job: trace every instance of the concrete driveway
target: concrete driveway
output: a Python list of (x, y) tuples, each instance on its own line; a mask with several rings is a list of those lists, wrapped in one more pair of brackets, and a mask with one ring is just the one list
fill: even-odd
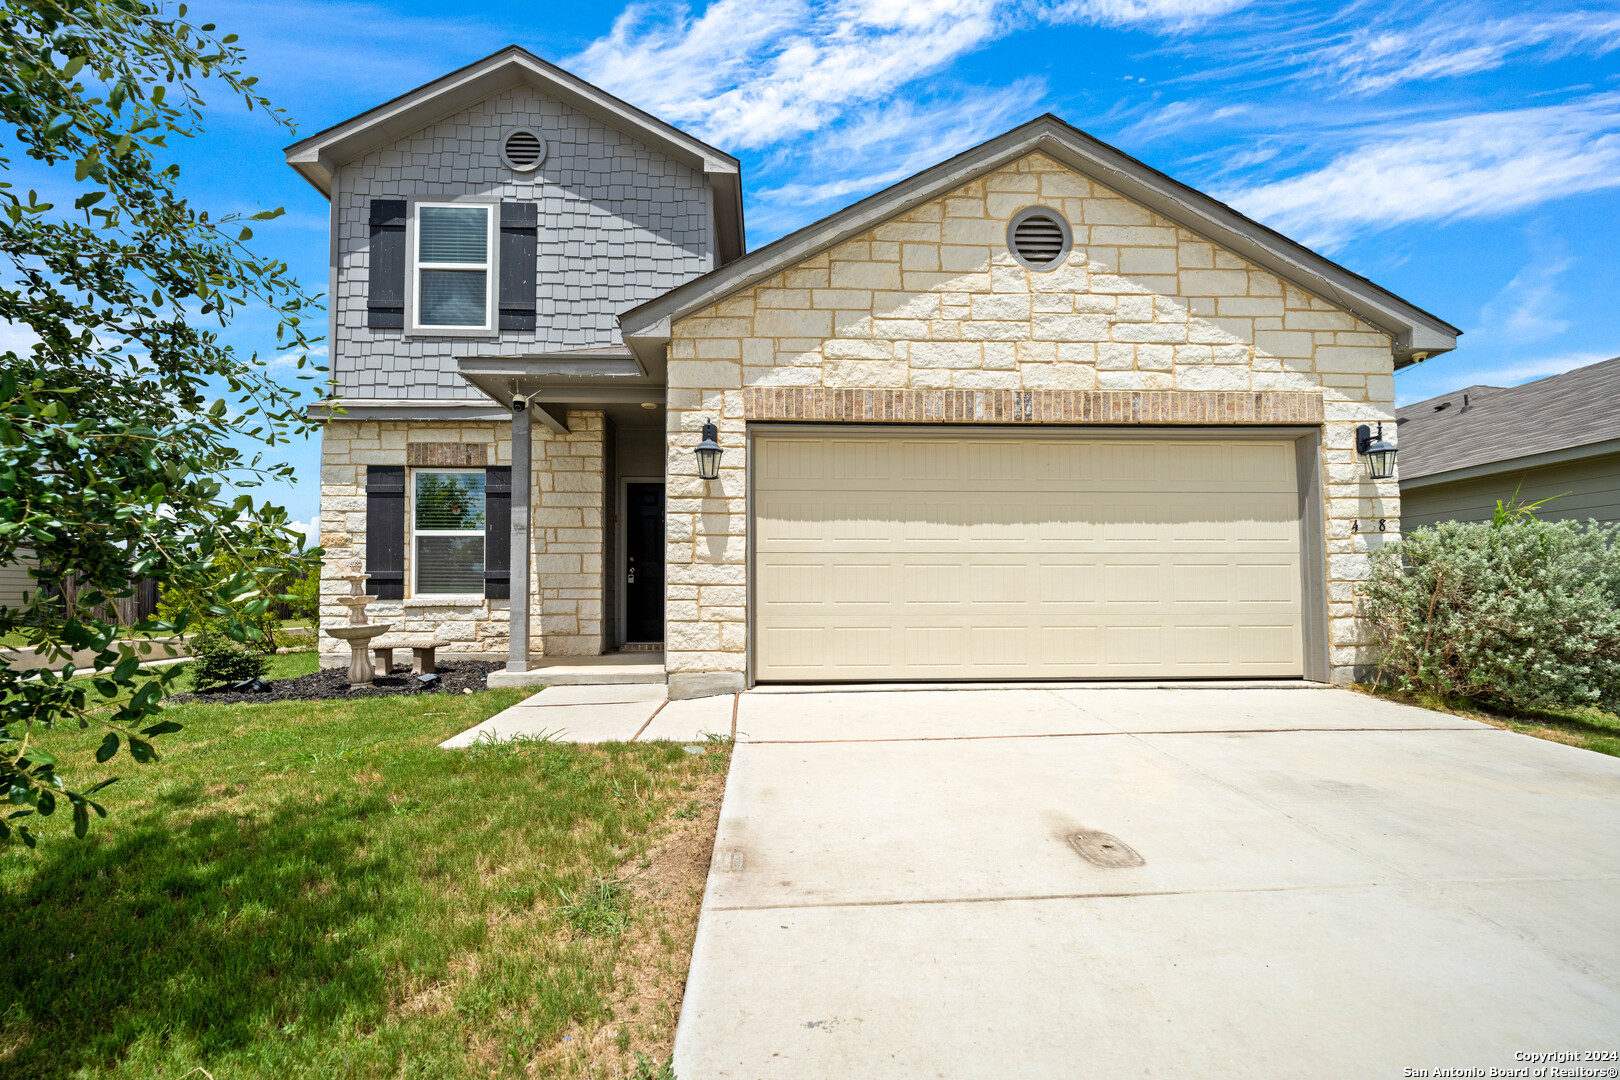
[[(1400, 1077), (1406, 1069), (1520, 1067), (1519, 1053), (1620, 1050), (1620, 760), (1332, 689), (1041, 689), (743, 693), (737, 713), (738, 738), (676, 1043), (675, 1070), (682, 1080), (943, 1077)], [(1086, 861), (1068, 839), (1078, 832), (1107, 832), (1140, 855), (1143, 866), (1109, 868)]]

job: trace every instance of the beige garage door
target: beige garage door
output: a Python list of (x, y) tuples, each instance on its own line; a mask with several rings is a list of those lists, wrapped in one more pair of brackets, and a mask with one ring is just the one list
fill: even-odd
[(1103, 678), (1302, 675), (1300, 534), (1293, 444), (1282, 440), (1035, 437), (976, 432), (945, 437), (761, 434), (754, 459), (755, 669), (759, 680)]

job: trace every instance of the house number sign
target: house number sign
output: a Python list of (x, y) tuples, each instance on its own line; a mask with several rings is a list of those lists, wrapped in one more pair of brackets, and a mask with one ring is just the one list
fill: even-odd
[[(1378, 521), (1378, 531), (1382, 533), (1387, 531), (1387, 519), (1381, 517)], [(1359, 533), (1359, 520), (1352, 522), (1352, 533)]]

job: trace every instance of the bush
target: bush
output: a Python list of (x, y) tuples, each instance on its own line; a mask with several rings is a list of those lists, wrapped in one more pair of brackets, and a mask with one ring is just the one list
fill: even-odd
[(1513, 709), (1583, 705), (1620, 706), (1620, 530), (1595, 523), (1543, 522), (1522, 511), (1501, 513), (1490, 523), (1448, 522), (1415, 530), (1400, 542), (1373, 552), (1373, 574), (1364, 593), (1383, 672), (1405, 690), (1427, 691)]
[(288, 583), (286, 591), (293, 599), (286, 606), (289, 613), (288, 617), (310, 621), (312, 625), (318, 626), (320, 614), (320, 588), (322, 567), (318, 564), (306, 574)]
[(262, 676), (268, 671), (269, 663), (267, 656), (244, 647), (231, 639), (218, 628), (205, 623), (192, 638), (191, 645), (195, 659), (189, 664), (193, 687), (202, 689), (239, 682)]

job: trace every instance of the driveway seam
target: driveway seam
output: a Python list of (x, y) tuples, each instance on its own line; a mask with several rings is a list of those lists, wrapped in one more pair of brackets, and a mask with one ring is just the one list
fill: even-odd
[(1481, 724), (1467, 727), (1371, 727), (1359, 728), (1337, 727), (1311, 728), (1286, 728), (1167, 730), (1023, 733), (997, 735), (933, 736), (831, 739), (743, 739), (750, 745), (799, 745), (993, 740), (1114, 736), (1240, 734), (1408, 732), (1436, 731), (1497, 732), (1503, 730)]
[[(1033, 902), (1061, 900), (1116, 899), (1217, 895), (1237, 895), (1409, 887), (1405, 883), (1388, 881), (1356, 882), (1272, 886), (1096, 892), (979, 897), (959, 897), (812, 902), (751, 905), (713, 905), (713, 911), (765, 911), (788, 910)], [(1620, 874), (1566, 877), (1544, 877), (1448, 880), (1445, 884), (1502, 884), (1595, 882), (1620, 881)]]

